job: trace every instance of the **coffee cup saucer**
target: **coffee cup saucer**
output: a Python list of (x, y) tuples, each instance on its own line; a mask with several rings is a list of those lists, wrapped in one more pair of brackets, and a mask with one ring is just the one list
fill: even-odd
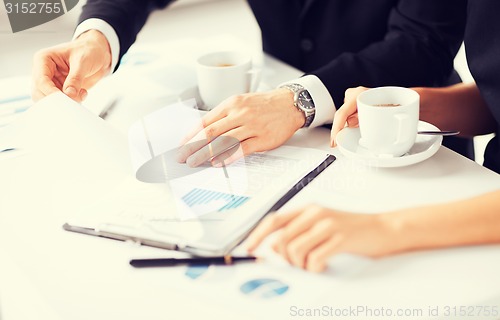
[[(415, 164), (425, 160), (429, 158), (437, 152), (441, 146), (443, 137), (441, 136), (421, 135), (417, 135), (416, 142), (408, 152), (402, 156), (396, 157), (379, 156), (372, 153), (365, 148), (359, 145), (360, 133), (359, 128), (345, 128), (337, 134), (337, 144), (341, 153), (347, 157), (365, 161), (369, 166), (380, 167), (400, 167)], [(433, 125), (423, 121), (419, 121), (418, 126), (418, 131), (438, 131), (439, 129)]]
[(203, 101), (200, 96), (198, 86), (193, 86), (188, 88), (179, 94), (178, 97), (179, 101), (183, 101), (191, 99), (195, 99), (196, 104), (196, 108), (201, 111), (209, 111), (210, 109)]

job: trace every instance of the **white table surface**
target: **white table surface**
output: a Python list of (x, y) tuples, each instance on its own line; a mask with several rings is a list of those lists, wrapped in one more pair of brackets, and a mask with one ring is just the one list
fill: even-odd
[[(213, 268), (209, 277), (196, 281), (186, 280), (182, 269), (135, 270), (128, 265), (128, 259), (135, 256), (160, 256), (169, 254), (162, 250), (66, 232), (61, 227), (68, 214), (83, 205), (104, 197), (107, 191), (123, 179), (123, 172), (111, 166), (102, 168), (98, 159), (84, 163), (78, 162), (78, 153), (68, 154), (66, 159), (54, 159), (48, 149), (18, 157), (0, 159), (0, 316), (1, 320), (20, 319), (253, 319), (259, 318), (294, 319), (293, 310), (326, 306), (345, 309), (365, 306), (374, 310), (421, 309), (422, 315), (414, 314), (414, 319), (474, 319), (478, 317), (445, 316), (445, 307), (476, 306), (500, 306), (500, 245), (467, 247), (411, 253), (373, 261), (342, 255), (331, 262), (330, 269), (323, 275), (313, 275), (287, 266), (277, 259), (258, 265)], [(337, 161), (285, 206), (291, 208), (307, 203), (318, 203), (334, 208), (358, 212), (377, 212), (399, 208), (461, 199), (500, 188), (500, 179), (498, 175), (443, 147), (431, 158), (419, 164), (400, 168), (373, 168), (344, 157), (339, 151), (328, 146), (329, 130), (319, 128), (298, 133), (286, 144), (321, 149), (336, 155)], [(237, 287), (244, 278), (265, 277), (278, 278), (290, 285), (290, 294), (273, 300), (262, 300), (241, 295)], [(271, 86), (301, 73), (268, 57), (264, 82)], [(440, 315), (435, 317), (428, 313), (438, 306)], [(118, 111), (110, 122), (123, 120)], [(358, 319), (364, 317), (351, 315), (343, 319)], [(95, 95), (103, 94), (96, 88)]]

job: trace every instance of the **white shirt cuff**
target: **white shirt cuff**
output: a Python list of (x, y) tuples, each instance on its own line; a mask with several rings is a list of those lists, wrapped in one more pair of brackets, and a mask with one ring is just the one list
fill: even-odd
[(84, 21), (78, 25), (74, 33), (73, 40), (75, 39), (83, 33), (90, 30), (96, 30), (102, 33), (106, 38), (110, 46), (112, 59), (111, 64), (111, 73), (114, 70), (118, 62), (120, 46), (118, 37), (113, 27), (103, 20), (95, 18), (84, 20)]
[(302, 85), (306, 89), (307, 89), (313, 100), (315, 107), (315, 114), (314, 119), (310, 126), (310, 128), (332, 123), (336, 108), (332, 98), (329, 92), (325, 86), (322, 82), (317, 76), (313, 75), (307, 75), (297, 79), (285, 82), (279, 86), (289, 83), (296, 83)]

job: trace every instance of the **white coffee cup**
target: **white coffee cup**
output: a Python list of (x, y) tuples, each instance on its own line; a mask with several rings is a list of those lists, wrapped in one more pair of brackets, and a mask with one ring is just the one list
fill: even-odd
[(361, 137), (359, 141), (360, 146), (364, 147), (377, 156), (386, 157), (398, 157), (403, 155), (409, 151), (415, 142), (417, 134), (417, 129), (419, 118), (419, 94), (415, 91), (407, 88), (399, 87), (380, 87), (367, 90), (357, 97), (357, 102), (359, 125)]
[(213, 108), (230, 96), (255, 91), (258, 80), (258, 73), (252, 69), (252, 60), (251, 56), (243, 52), (233, 51), (224, 51), (206, 54), (198, 58), (197, 63), (197, 76), (199, 93), (205, 107), (209, 110)]

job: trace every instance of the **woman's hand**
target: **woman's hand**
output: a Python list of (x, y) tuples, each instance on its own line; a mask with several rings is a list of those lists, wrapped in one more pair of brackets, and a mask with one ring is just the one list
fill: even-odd
[(359, 87), (346, 90), (344, 100), (344, 104), (336, 111), (333, 122), (331, 133), (331, 146), (334, 147), (336, 146), (336, 137), (340, 130), (342, 130), (346, 125), (346, 123), (348, 127), (357, 127), (359, 122), (358, 123), (357, 108), (357, 96), (361, 93), (369, 89), (365, 87)]
[(315, 205), (310, 205), (301, 209), (283, 214), (274, 214), (266, 218), (251, 234), (248, 239), (247, 246), (248, 252), (253, 252), (266, 237), (275, 232), (278, 234), (271, 247), (292, 264), (309, 271), (320, 272), (326, 268), (327, 260), (332, 256), (339, 253), (349, 253), (362, 255), (370, 257), (380, 257), (395, 251), (394, 245), (396, 242), (391, 240), (393, 233), (383, 219), (383, 215), (353, 214), (334, 210)]

